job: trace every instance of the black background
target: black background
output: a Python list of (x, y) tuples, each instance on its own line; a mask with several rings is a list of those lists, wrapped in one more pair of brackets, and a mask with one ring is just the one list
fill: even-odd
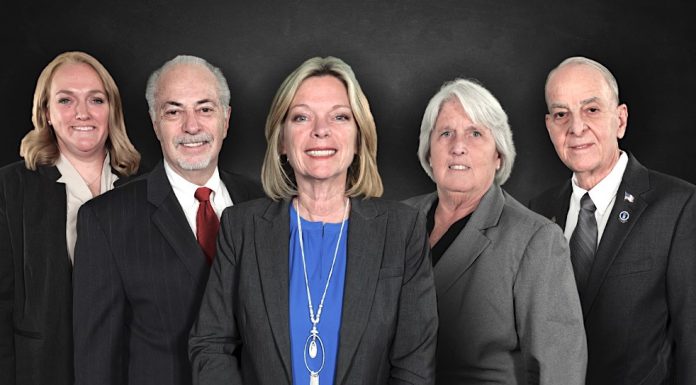
[(15, 12), (3, 5), (0, 36), (4, 52), (0, 67), (0, 106), (4, 133), (0, 150), (0, 166), (17, 160), (20, 140), (31, 127), (31, 104), (36, 80), (42, 68), (60, 52), (80, 49), (93, 55), (107, 67), (121, 89), (129, 137), (143, 156), (142, 169), (149, 169), (162, 157), (148, 117), (144, 89), (148, 75), (165, 61), (180, 53), (202, 56), (224, 71), (232, 92), (231, 130), (221, 155), (221, 167), (258, 179), (265, 148), (263, 127), (273, 94), (287, 74), (308, 57), (334, 55), (351, 64), (370, 102), (377, 123), (379, 138), (379, 164), (387, 198), (400, 199), (433, 190), (434, 185), (422, 170), (416, 156), (418, 133), (424, 107), (443, 82), (458, 77), (476, 78), (498, 98), (509, 115), (518, 155), (507, 190), (523, 201), (570, 175), (556, 156), (544, 126), (545, 106), (542, 88), (547, 72), (567, 56), (584, 55), (604, 63), (618, 79), (621, 100), (629, 105), (629, 127), (620, 147), (633, 152), (644, 165), (696, 183), (694, 146), (696, 113), (696, 14), (693, 1), (531, 1), (347, 1), (201, 1), (158, 0), (116, 2), (94, 1), (14, 2)]

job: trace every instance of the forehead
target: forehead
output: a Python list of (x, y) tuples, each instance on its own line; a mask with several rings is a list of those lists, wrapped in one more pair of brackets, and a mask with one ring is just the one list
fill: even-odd
[(85, 63), (65, 63), (56, 68), (51, 81), (51, 88), (52, 92), (63, 91), (73, 89), (80, 89), (87, 88), (91, 90), (95, 90), (104, 91), (103, 82), (95, 70), (89, 65)]
[(165, 70), (160, 77), (156, 94), (156, 99), (161, 103), (172, 101), (183, 104), (187, 102), (195, 102), (206, 99), (218, 102), (218, 94), (216, 78), (208, 69), (200, 65), (184, 64), (179, 64)]
[(325, 102), (329, 104), (348, 104), (348, 95), (347, 90), (342, 81), (335, 77), (330, 75), (322, 75), (320, 76), (314, 76), (307, 78), (301, 82), (293, 98), (293, 104), (300, 102)]
[(575, 64), (570, 64), (556, 70), (549, 79), (546, 90), (549, 103), (559, 102), (568, 103), (575, 103), (592, 98), (596, 98), (601, 101), (608, 101), (612, 99), (611, 89), (602, 75), (599, 70), (587, 65)]
[(473, 124), (473, 122), (469, 116), (461, 103), (458, 98), (453, 97), (444, 101), (440, 106), (435, 125), (437, 126), (453, 120), (460, 120), (464, 122), (469, 124)]

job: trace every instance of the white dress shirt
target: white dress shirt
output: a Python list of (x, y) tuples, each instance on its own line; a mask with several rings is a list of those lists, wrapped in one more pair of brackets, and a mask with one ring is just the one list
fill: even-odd
[[(597, 243), (598, 245), (601, 239), (615, 201), (617, 192), (627, 165), (628, 157), (622, 150), (619, 159), (609, 174), (589, 191), (589, 195), (596, 207), (595, 216), (598, 232)], [(564, 234), (569, 241), (577, 224), (580, 207), (580, 202), (583, 195), (588, 191), (583, 189), (577, 185), (577, 181), (575, 173), (571, 179), (573, 191), (570, 198), (569, 210), (568, 210)]]
[[(196, 221), (196, 215), (198, 210), (199, 204), (198, 200), (194, 197), (195, 192), (200, 186), (190, 182), (174, 171), (165, 159), (164, 162), (164, 167), (168, 179), (190, 226), (195, 236), (197, 230)], [(220, 178), (217, 166), (214, 172), (210, 178), (203, 186), (210, 188), (212, 192), (210, 196), (210, 202), (219, 219), (225, 208), (233, 205), (231, 198), (224, 184)]]
[[(76, 223), (78, 211), (82, 204), (93, 198), (92, 194), (87, 184), (69, 160), (61, 154), (55, 164), (61, 175), (57, 182), (65, 184), (67, 209), (66, 222), (66, 238), (68, 253), (71, 263), (74, 261), (74, 250), (76, 239)], [(112, 189), (115, 181), (118, 180), (118, 176), (112, 173), (109, 153), (107, 152), (103, 165), (101, 173), (100, 188), (100, 194)]]

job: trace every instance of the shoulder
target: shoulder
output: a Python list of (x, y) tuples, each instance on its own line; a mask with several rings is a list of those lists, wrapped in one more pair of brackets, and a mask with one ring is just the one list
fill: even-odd
[(37, 174), (37, 171), (27, 169), (23, 160), (21, 160), (9, 164), (4, 166), (0, 168), (0, 182), (7, 183), (7, 182), (21, 179), (24, 175)]
[(555, 204), (560, 199), (569, 198), (569, 194), (566, 198), (565, 194), (570, 186), (569, 179), (561, 183), (553, 186), (543, 191), (537, 195), (529, 201), (528, 205), (532, 210), (537, 211), (541, 208), (544, 208)]
[(147, 200), (147, 190), (148, 182), (147, 178), (148, 174), (144, 174), (130, 178), (122, 184), (117, 185), (115, 188), (100, 195), (86, 202), (83, 206), (94, 210), (101, 211), (110, 208), (116, 211), (121, 210), (127, 206), (140, 205)]
[(417, 208), (422, 211), (429, 209), (432, 203), (437, 197), (437, 192), (431, 192), (424, 194), (420, 195), (409, 198), (402, 201), (403, 203)]
[(224, 170), (220, 170), (220, 178), (221, 178), (233, 199), (239, 201), (244, 201), (262, 197), (265, 195), (259, 183), (243, 175), (228, 172)]
[(516, 228), (516, 233), (526, 233), (531, 237), (537, 236), (545, 234), (556, 236), (562, 236), (562, 232), (558, 226), (544, 216), (537, 213), (526, 207), (508, 193), (503, 190), (504, 203), (499, 226), (511, 228)]

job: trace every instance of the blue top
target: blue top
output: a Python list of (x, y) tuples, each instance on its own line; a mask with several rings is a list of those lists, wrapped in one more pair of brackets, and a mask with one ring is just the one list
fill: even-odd
[[(318, 371), (322, 363), (322, 350), (317, 340), (317, 358), (311, 359), (308, 351), (305, 356), (305, 343), (309, 351), (308, 337), (312, 328), (309, 311), (297, 222), (297, 214), (294, 207), (290, 204), (289, 283), (289, 322), (293, 384), (309, 384), (310, 374), (305, 365), (305, 357), (310, 368), (314, 371)], [(322, 313), (317, 328), (324, 346), (325, 358), (324, 366), (319, 375), (320, 385), (334, 384), (339, 342), (346, 264), (346, 251), (348, 224), (347, 219), (341, 238), (334, 269), (324, 302)], [(312, 222), (301, 219), (307, 272), (315, 318), (330, 270), (340, 229), (342, 223), (332, 223)]]

